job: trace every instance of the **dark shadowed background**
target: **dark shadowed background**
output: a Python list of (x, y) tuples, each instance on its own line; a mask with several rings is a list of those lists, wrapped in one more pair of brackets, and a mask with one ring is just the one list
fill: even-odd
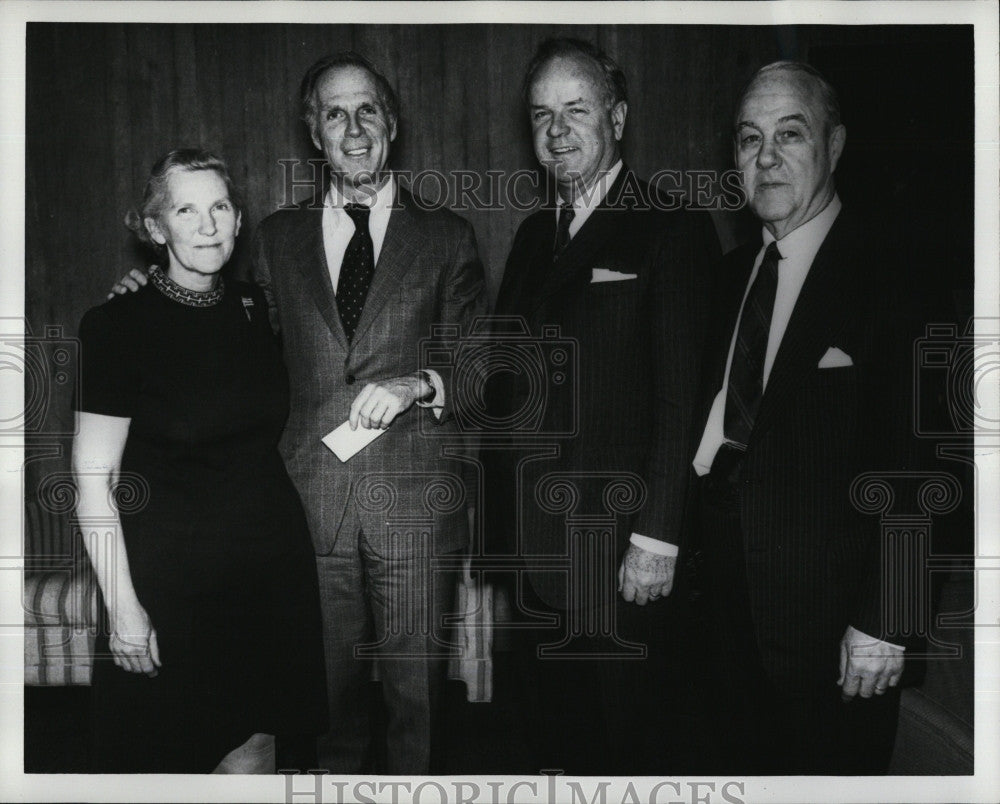
[[(243, 258), (255, 223), (290, 199), (287, 161), (318, 157), (299, 118), (297, 90), (302, 73), (319, 55), (350, 48), (369, 56), (396, 85), (402, 102), (401, 133), (393, 148), (392, 167), (415, 172), (430, 170), (500, 171), (505, 176), (535, 165), (520, 97), (521, 75), (537, 44), (548, 35), (571, 35), (596, 41), (621, 63), (629, 80), (630, 104), (624, 147), (626, 161), (643, 177), (661, 170), (723, 170), (730, 167), (730, 118), (736, 93), (755, 68), (782, 57), (808, 60), (820, 68), (840, 91), (849, 141), (838, 175), (841, 195), (846, 203), (863, 207), (898, 235), (899, 247), (913, 255), (915, 283), (934, 283), (944, 316), (961, 321), (973, 311), (973, 26), (679, 26), (120, 24), (27, 24), (26, 313), (32, 334), (39, 338), (53, 325), (71, 338), (85, 309), (100, 303), (117, 277), (148, 260), (121, 223), (124, 214), (138, 199), (153, 161), (170, 148), (198, 145), (219, 152), (228, 162), (245, 199), (244, 230), (234, 263)], [(35, 434), (29, 437), (27, 493), (38, 483), (39, 473), (66, 468), (70, 430), (72, 382), (62, 366), (50, 365)], [(497, 291), (511, 237), (526, 211), (506, 207), (463, 212), (475, 226), (492, 296)], [(713, 220), (727, 251), (757, 229), (745, 213), (712, 212)], [(295, 200), (308, 196), (309, 188), (297, 188)]]

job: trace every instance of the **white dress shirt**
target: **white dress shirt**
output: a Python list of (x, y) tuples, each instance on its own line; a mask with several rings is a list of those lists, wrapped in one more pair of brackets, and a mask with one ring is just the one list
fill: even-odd
[[(344, 205), (349, 202), (332, 182), (325, 199), (322, 221), (322, 230), (326, 260), (333, 289), (337, 290), (344, 255), (355, 230), (354, 222), (344, 210)], [(389, 178), (375, 193), (357, 201), (370, 208), (369, 230), (372, 241), (374, 262), (377, 267), (396, 194), (396, 178), (390, 174)], [(444, 404), (444, 388), (443, 381), (438, 372), (432, 369), (427, 369), (435, 394), (430, 400), (416, 402), (420, 407), (432, 407), (436, 416), (440, 418)]]
[[(322, 226), (325, 253), (333, 289), (337, 291), (343, 258), (349, 243), (355, 231), (355, 225), (343, 208), (348, 202), (335, 185), (331, 184), (326, 197), (323, 213)], [(368, 196), (357, 202), (370, 208), (369, 230), (372, 240), (374, 261), (377, 266), (392, 209), (392, 204), (395, 197), (395, 179), (392, 175), (372, 197)]]
[[(574, 211), (574, 217), (569, 226), (568, 230), (570, 239), (574, 237), (593, 212), (603, 201), (608, 191), (617, 178), (623, 166), (623, 162), (619, 159), (607, 173), (601, 175), (592, 187), (579, 194), (571, 204)], [(557, 225), (560, 212), (560, 206), (555, 210)], [(560, 193), (560, 198), (565, 204), (565, 200)]]
[[(765, 389), (780, 345), (800, 292), (816, 254), (841, 210), (840, 198), (836, 194), (829, 204), (816, 216), (792, 231), (776, 243), (782, 258), (778, 264), (777, 289), (767, 344), (763, 374), (763, 385)], [(724, 419), (730, 369), (739, 323), (738, 318), (731, 339), (722, 386), (714, 400), (705, 429), (693, 463), (698, 476), (708, 475), (718, 449), (724, 442)], [(762, 262), (765, 250), (775, 239), (765, 227), (763, 231), (763, 245), (756, 258), (744, 295), (741, 310)]]
[[(820, 214), (791, 232), (778, 242), (778, 249), (782, 257), (778, 265), (778, 281), (765, 358), (763, 381), (765, 387), (782, 339), (806, 276), (818, 250), (828, 233), (841, 208), (839, 197), (835, 196)], [(728, 377), (739, 324), (738, 318), (731, 339), (722, 388), (715, 397), (705, 430), (693, 463), (699, 476), (709, 472), (716, 453), (725, 439), (723, 433), (725, 406), (728, 384)], [(667, 555), (676, 555), (677, 547), (669, 543), (645, 537), (638, 540), (633, 534), (632, 541), (645, 549)], [(764, 227), (762, 248), (757, 255), (743, 298), (742, 306), (759, 269), (766, 248), (776, 238)]]

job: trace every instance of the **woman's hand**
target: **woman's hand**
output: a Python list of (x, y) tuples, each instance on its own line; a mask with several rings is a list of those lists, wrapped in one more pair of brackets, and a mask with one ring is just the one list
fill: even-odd
[(155, 678), (161, 665), (156, 632), (145, 609), (137, 601), (132, 604), (121, 605), (113, 623), (110, 647), (116, 665), (129, 672), (140, 672)]

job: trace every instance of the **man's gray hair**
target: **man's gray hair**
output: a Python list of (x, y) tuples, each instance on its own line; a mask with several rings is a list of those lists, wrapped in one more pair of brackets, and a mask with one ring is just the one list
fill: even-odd
[(746, 96), (754, 85), (763, 77), (776, 72), (791, 73), (812, 88), (819, 100), (824, 112), (825, 121), (825, 133), (829, 134), (834, 128), (841, 124), (841, 110), (836, 90), (816, 68), (804, 62), (788, 60), (782, 60), (765, 65), (755, 72), (751, 78), (745, 83), (738, 96), (734, 114), (734, 122), (739, 122), (736, 118)]
[(539, 46), (529, 65), (522, 83), (522, 99), (527, 106), (530, 102), (530, 92), (537, 74), (547, 63), (557, 58), (581, 58), (592, 63), (601, 74), (605, 98), (610, 107), (628, 99), (626, 78), (618, 64), (599, 47), (588, 41), (572, 38), (563, 37), (546, 39)]
[(388, 79), (365, 57), (353, 51), (343, 51), (325, 56), (314, 63), (306, 72), (300, 84), (300, 100), (303, 120), (307, 123), (311, 132), (315, 133), (317, 109), (315, 103), (315, 90), (321, 78), (331, 69), (343, 67), (354, 67), (368, 72), (375, 83), (379, 101), (387, 117), (392, 124), (397, 124), (399, 117), (399, 101), (395, 91)]

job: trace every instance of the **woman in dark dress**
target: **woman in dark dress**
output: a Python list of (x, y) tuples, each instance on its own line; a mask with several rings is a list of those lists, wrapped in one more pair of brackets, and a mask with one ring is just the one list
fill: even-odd
[(269, 324), (265, 298), (257, 286), (223, 280), (220, 272), (232, 253), (241, 220), (225, 163), (205, 151), (185, 150), (170, 152), (153, 167), (139, 214), (132, 213), (131, 229), (162, 251), (167, 268), (151, 272), (149, 286), (90, 310), (80, 323), (81, 370), (73, 464), (79, 488), (78, 517), (107, 607), (110, 637), (99, 643), (93, 677), (93, 770), (107, 772), (255, 772), (272, 770), (270, 744), (274, 734), (278, 768), (308, 768), (314, 761), (314, 737), (328, 728), (315, 560), (301, 505), (276, 449), (289, 406), (287, 377)]

